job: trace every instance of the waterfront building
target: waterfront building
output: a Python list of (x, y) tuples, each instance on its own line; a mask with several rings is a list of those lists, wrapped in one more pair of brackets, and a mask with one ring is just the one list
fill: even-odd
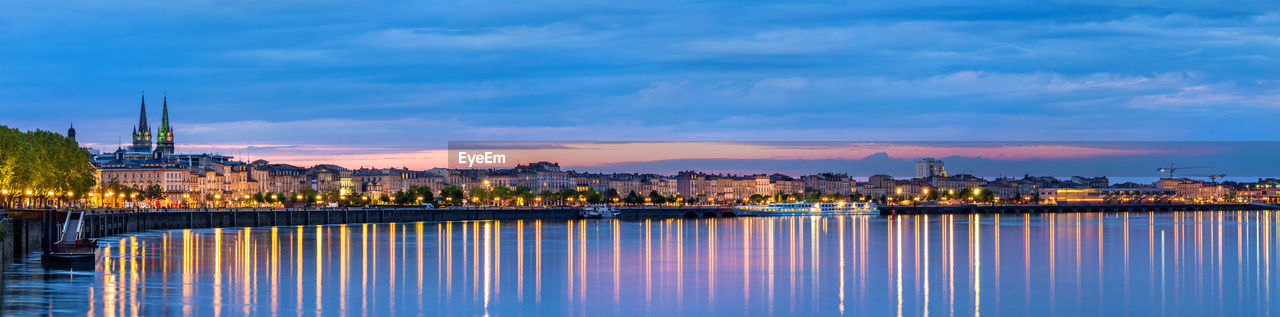
[(1156, 188), (1042, 188), (1040, 192), (1041, 203), (1053, 205), (1113, 204), (1157, 204), (1174, 202), (1178, 197), (1176, 191), (1170, 189)]
[(1107, 188), (1110, 184), (1108, 178), (1104, 176), (1095, 177), (1091, 177), (1073, 176), (1070, 181), (1077, 184), (1085, 188)]
[(857, 192), (855, 187), (856, 183), (851, 177), (846, 174), (828, 173), (819, 173), (821, 174), (801, 176), (801, 180), (804, 184), (805, 192), (818, 192), (824, 194), (833, 194), (848, 195)]
[(987, 183), (985, 180), (969, 174), (956, 174), (958, 175), (944, 176), (937, 176), (930, 178), (930, 182), (933, 187), (938, 189), (959, 192), (970, 189), (984, 187)]
[(1193, 202), (1206, 201), (1221, 201), (1232, 191), (1228, 188), (1215, 182), (1206, 182), (1183, 178), (1179, 179), (1165, 178), (1156, 182), (1155, 187), (1174, 190), (1179, 197), (1187, 201)]

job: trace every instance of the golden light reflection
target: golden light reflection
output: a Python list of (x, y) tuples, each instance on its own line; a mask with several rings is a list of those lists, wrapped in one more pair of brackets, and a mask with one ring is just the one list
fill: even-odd
[(535, 302), (540, 303), (542, 290), (541, 288), (542, 274), (542, 220), (536, 220), (534, 224), (535, 228)]
[[(388, 298), (396, 298), (396, 282), (398, 281), (397, 272), (398, 268), (400, 265), (397, 260), (397, 257), (399, 245), (397, 232), (398, 224), (393, 222), (388, 224), (388, 242), (389, 246), (388, 251), (388, 264), (387, 262), (388, 274), (387, 283), (389, 284), (388, 291)], [(391, 315), (395, 314), (395, 305), (387, 305)]]
[(841, 314), (845, 313), (845, 248), (845, 218), (842, 216), (837, 219), (838, 247), (838, 277), (839, 281), (838, 286), (838, 301), (839, 299), (838, 309)]
[(524, 269), (525, 265), (524, 258), (524, 220), (517, 220), (516, 225), (516, 235), (517, 267), (516, 265), (517, 273), (517, 302), (523, 302), (523, 289), (525, 288), (524, 279)]
[(645, 275), (644, 279), (645, 283), (645, 301), (646, 305), (650, 305), (652, 301), (652, 220), (649, 219), (644, 219), (644, 232), (645, 236), (644, 240), (645, 244), (644, 262), (645, 270)]
[[(1091, 312), (1096, 299), (1176, 309), (1186, 301), (1223, 302), (1270, 298), (1270, 256), (1277, 233), (1275, 212), (1166, 213), (1144, 215), (1132, 213), (1098, 214), (1018, 215), (1005, 225), (1001, 215), (917, 215), (880, 218), (854, 216), (622, 221), (618, 220), (573, 220), (565, 222), (565, 264), (551, 260), (555, 273), (545, 277), (547, 281), (568, 280), (549, 291), (554, 300), (548, 307), (568, 307), (570, 315), (594, 307), (590, 300), (620, 308), (614, 314), (656, 314), (685, 306), (700, 308), (742, 304), (742, 313), (816, 315), (891, 311), (903, 315), (978, 315), (1007, 304), (1016, 305), (1021, 294), (1027, 315), (1042, 305), (1050, 312)], [(359, 238), (349, 225), (298, 227), (292, 235), (287, 227), (184, 230), (112, 239), (100, 252), (95, 286), (86, 291), (90, 315), (146, 315), (149, 298), (176, 298), (171, 305), (174, 314), (209, 315), (351, 314), (378, 315), (406, 314), (403, 306), (416, 299), (418, 311), (472, 306), (499, 313), (510, 307), (540, 307), (542, 288), (542, 223), (535, 220), (532, 234), (526, 235), (525, 221), (505, 224), (514, 240), (514, 250), (503, 250), (502, 222), (463, 222), (462, 256), (452, 253), (454, 222), (439, 222), (431, 233), (423, 223), (391, 224), (380, 234), (376, 224), (361, 224)], [(1057, 231), (1074, 235), (1074, 266), (1062, 284), (1056, 283)], [(1023, 245), (1004, 263), (1002, 256), (1003, 229)], [(1137, 238), (1146, 228), (1149, 258), (1132, 258)], [(1224, 281), (1229, 265), (1230, 242), (1236, 244), (1237, 281)], [(428, 260), (437, 266), (436, 288), (425, 288)], [(1147, 260), (1150, 286), (1130, 270)], [(533, 285), (538, 304), (522, 302), (526, 281)], [(504, 265), (513, 281), (502, 282), (504, 252), (514, 252), (514, 260)], [(956, 230), (965, 241), (968, 259), (956, 253)], [(1019, 263), (1024, 267), (1024, 289), (1016, 290), (1016, 273)], [(436, 241), (435, 259), (425, 244), (434, 233)], [(452, 273), (453, 260), (472, 266)], [(402, 289), (417, 277), (417, 292)], [(380, 252), (377, 240), (386, 238), (389, 248)], [(468, 290), (467, 279), (479, 280), (479, 287)], [(295, 287), (297, 303), (289, 303), (290, 287)], [(408, 244), (416, 242), (416, 257), (409, 253)], [(358, 238), (361, 258), (352, 257)], [(968, 269), (956, 267), (955, 259), (967, 263)], [(152, 286), (180, 282), (167, 289)], [(1032, 243), (1049, 247), (1032, 251)], [(1057, 218), (1071, 223), (1058, 228)], [(623, 233), (623, 223), (636, 226)], [(352, 272), (358, 260), (362, 272)], [(480, 294), (469, 301), (464, 294)], [(552, 245), (562, 238), (553, 234)]]
[(620, 243), (621, 237), (620, 221), (615, 219), (609, 221), (611, 225), (612, 241), (612, 250), (613, 266), (612, 270), (613, 280), (613, 292), (615, 305), (621, 305), (620, 286), (620, 281), (621, 271), (620, 269), (621, 253)]
[(270, 269), (271, 299), (270, 309), (272, 314), (279, 314), (279, 283), (280, 277), (279, 273), (280, 253), (279, 237), (278, 227), (273, 227), (270, 229), (271, 249), (270, 261), (269, 265)]
[(425, 241), (424, 222), (417, 222), (415, 225), (415, 230), (417, 246), (417, 259), (416, 263), (417, 269), (417, 294), (416, 298), (419, 310), (423, 309), (424, 275)]
[(222, 233), (222, 228), (214, 229), (214, 270), (213, 298), (214, 304), (214, 316), (221, 316), (221, 309), (223, 305), (222, 292), (222, 271), (221, 267), (222, 263), (221, 258), (222, 241), (221, 237)]
[(323, 311), (323, 261), (323, 253), (324, 245), (323, 226), (317, 225), (315, 228), (315, 288), (315, 299), (316, 311)]
[(296, 257), (295, 261), (296, 267), (296, 283), (295, 288), (297, 292), (296, 297), (296, 307), (300, 316), (302, 315), (303, 299), (303, 289), (302, 284), (303, 280), (303, 256), (302, 254), (303, 250), (302, 246), (303, 242), (303, 233), (304, 229), (303, 226), (297, 226), (295, 241), (296, 242), (295, 251)]
[(348, 225), (342, 224), (339, 228), (339, 249), (340, 255), (337, 261), (339, 264), (339, 295), (340, 311), (345, 312), (349, 309), (347, 308), (348, 301), (349, 275), (351, 258), (350, 255), (350, 242)]

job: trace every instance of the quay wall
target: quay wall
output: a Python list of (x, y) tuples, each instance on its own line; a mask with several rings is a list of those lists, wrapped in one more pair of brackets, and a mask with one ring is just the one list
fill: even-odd
[(1106, 205), (976, 205), (942, 206), (879, 206), (880, 215), (948, 214), (1017, 213), (1069, 213), (1092, 212), (1185, 212), (1214, 211), (1267, 210), (1276, 210), (1278, 206), (1258, 204), (1110, 204)]
[(253, 209), (231, 210), (180, 210), (125, 212), (102, 211), (89, 213), (84, 216), (83, 237), (95, 238), (119, 234), (151, 230), (233, 227), (284, 226), (366, 223), (440, 221), (540, 219), (544, 220), (573, 219), (578, 217), (578, 210), (574, 208), (532, 208), (448, 209), (413, 208), (323, 209)]
[(6, 218), (0, 219), (0, 273), (5, 271), (5, 264), (15, 259), (15, 255), (19, 255), (41, 250), (43, 241), (44, 230), (42, 230), (41, 221), (22, 220)]

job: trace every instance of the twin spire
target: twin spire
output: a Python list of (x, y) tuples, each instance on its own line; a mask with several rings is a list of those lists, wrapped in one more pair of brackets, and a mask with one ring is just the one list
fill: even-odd
[[(134, 152), (152, 152), (152, 134), (147, 121), (147, 114), (144, 95), (141, 100), (139, 121), (133, 132), (133, 144), (130, 149)], [(164, 154), (170, 154), (174, 153), (174, 146), (172, 130), (169, 122), (167, 106), (167, 95), (163, 100), (162, 120), (155, 144), (155, 150)]]

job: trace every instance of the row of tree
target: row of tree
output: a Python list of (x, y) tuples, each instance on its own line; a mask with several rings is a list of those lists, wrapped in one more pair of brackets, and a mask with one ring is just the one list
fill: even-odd
[(42, 130), (24, 132), (4, 126), (0, 126), (0, 205), (11, 207), (16, 205), (45, 206), (82, 198), (94, 185), (94, 176), (89, 160), (90, 154), (74, 140), (56, 133)]

